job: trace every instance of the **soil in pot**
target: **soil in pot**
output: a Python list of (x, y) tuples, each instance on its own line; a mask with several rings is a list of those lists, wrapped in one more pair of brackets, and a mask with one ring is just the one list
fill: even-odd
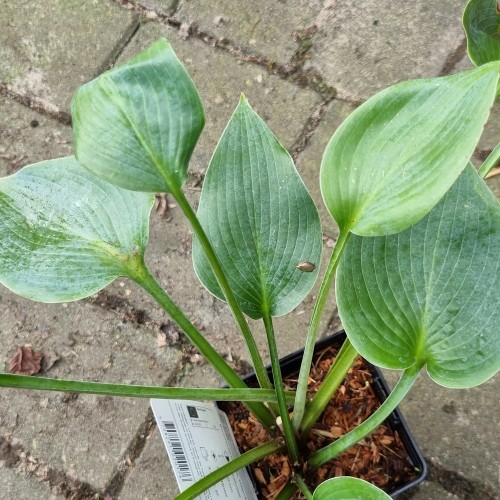
[[(418, 475), (397, 432), (384, 424), (371, 435), (338, 457), (314, 471), (305, 471), (304, 476), (311, 491), (319, 484), (330, 477), (345, 476), (352, 476), (366, 480), (390, 493), (398, 489), (402, 485), (412, 482)], [(305, 461), (308, 455), (350, 431), (371, 415), (382, 403), (374, 387), (374, 374), (368, 365), (362, 358), (358, 359), (349, 371), (343, 383), (310, 434), (307, 445), (303, 451)], [(276, 454), (254, 464), (251, 468), (261, 498), (273, 499), (288, 481), (293, 470), (286, 454)], [(227, 413), (237, 442), (242, 453), (270, 439), (266, 431), (241, 403), (219, 403), (220, 407)], [(334, 360), (340, 345), (341, 344), (325, 347), (316, 353), (310, 375), (308, 390), (310, 396), (315, 393)], [(298, 372), (289, 375), (284, 375), (284, 383), (287, 389), (295, 390)], [(305, 498), (296, 493), (295, 499)]]

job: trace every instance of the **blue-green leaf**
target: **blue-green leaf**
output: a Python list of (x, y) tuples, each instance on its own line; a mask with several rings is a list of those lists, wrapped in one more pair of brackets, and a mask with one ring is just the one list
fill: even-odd
[(349, 239), (337, 276), (337, 296), (340, 317), (352, 344), (369, 361), (386, 368), (405, 369), (415, 364), (422, 366), (426, 364), (430, 376), (439, 384), (450, 387), (470, 387), (480, 384), (495, 374), (500, 368), (500, 309), (497, 304), (500, 291), (500, 204), (470, 164), (440, 203), (420, 222), (400, 234), (375, 238), (353, 236)]
[(375, 486), (363, 480), (351, 477), (338, 477), (327, 480), (319, 485), (314, 492), (313, 496), (313, 500), (386, 500), (392, 498)]
[(467, 38), (467, 47), (469, 56), (472, 62), (477, 66), (493, 61), (500, 61), (500, 14), (497, 0), (470, 0), (465, 9), (463, 19), (463, 23)]
[(126, 189), (150, 192), (174, 192), (180, 189), (185, 181), (190, 158), (204, 124), (204, 113), (201, 101), (194, 84), (166, 40), (160, 39), (146, 50), (127, 63), (109, 71), (79, 88), (72, 102), (72, 111), (76, 157), (81, 164), (103, 179)]
[(138, 193), (118, 188), (101, 180), (80, 166), (72, 156), (28, 166), (11, 176), (0, 179), (0, 282), (19, 295), (42, 302), (60, 302), (80, 299), (97, 292), (120, 275), (127, 275), (129, 270), (141, 261), (148, 238), (149, 214), (153, 204), (153, 198), (150, 194)]
[[(286, 314), (300, 303), (311, 289), (317, 276), (321, 253), (322, 235), (318, 212), (297, 171), (290, 156), (261, 119), (251, 108), (246, 99), (242, 98), (219, 142), (206, 174), (197, 215), (215, 250), (242, 310), (252, 318), (259, 318), (268, 313), (274, 316)], [(223, 295), (196, 238), (193, 251), (195, 270), (203, 284), (216, 296), (223, 299)]]
[(480, 137), (496, 92), (500, 63), (492, 63), (470, 71), (442, 78), (408, 81), (387, 89), (373, 97), (353, 112), (334, 134), (326, 149), (321, 168), (321, 187), (326, 206), (342, 230), (365, 236), (380, 236), (399, 232), (409, 227), (426, 215), (448, 190), (465, 167)]

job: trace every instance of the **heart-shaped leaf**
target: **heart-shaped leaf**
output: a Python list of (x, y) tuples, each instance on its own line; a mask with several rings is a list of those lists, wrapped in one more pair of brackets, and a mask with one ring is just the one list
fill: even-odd
[(500, 61), (500, 14), (497, 0), (470, 0), (465, 9), (463, 19), (463, 23), (467, 38), (467, 47), (469, 56), (472, 62), (477, 66), (493, 61)]
[(72, 100), (72, 111), (76, 157), (81, 164), (103, 179), (126, 189), (150, 192), (174, 192), (180, 189), (186, 179), (189, 160), (204, 124), (204, 112), (198, 92), (185, 69), (166, 40), (160, 39), (146, 50), (127, 63), (103, 74), (80, 88)]
[(97, 292), (119, 276), (129, 274), (129, 270), (142, 260), (142, 256), (147, 243), (149, 214), (153, 204), (153, 197), (148, 194), (134, 192), (115, 187), (101, 180), (80, 166), (72, 156), (28, 166), (11, 176), (0, 179), (0, 282), (19, 295), (42, 302), (60, 302), (80, 299)]
[(370, 99), (351, 114), (332, 137), (326, 149), (321, 168), (321, 187), (326, 206), (342, 230), (365, 236), (380, 236), (404, 230), (425, 216), (447, 191), (467, 164), (479, 138), (495, 97), (500, 63), (492, 63), (471, 71), (442, 78), (404, 82), (388, 89)]
[(337, 477), (327, 480), (319, 485), (314, 492), (313, 496), (313, 500), (386, 500), (392, 498), (375, 486), (363, 480), (351, 477)]
[(374, 238), (351, 236), (340, 264), (336, 284), (339, 313), (351, 343), (368, 360), (382, 367), (401, 369), (426, 364), (430, 376), (441, 385), (452, 387), (470, 387), (480, 384), (495, 374), (500, 368), (500, 309), (497, 304), (500, 291), (500, 204), (470, 164), (440, 203), (420, 222), (400, 234)]
[[(220, 140), (206, 174), (197, 215), (216, 252), (241, 309), (254, 320), (268, 313), (274, 316), (285, 314), (298, 305), (310, 291), (316, 278), (321, 255), (322, 235), (318, 212), (297, 171), (290, 156), (261, 119), (251, 108), (243, 96)], [(216, 296), (223, 299), (223, 295), (196, 238), (193, 247), (193, 258), (196, 272), (203, 284)]]

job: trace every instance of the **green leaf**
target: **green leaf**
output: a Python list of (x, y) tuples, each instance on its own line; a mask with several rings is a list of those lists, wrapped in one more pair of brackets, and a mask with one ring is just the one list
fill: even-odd
[(405, 230), (426, 215), (448, 190), (465, 167), (478, 141), (495, 97), (500, 63), (493, 63), (471, 71), (442, 78), (404, 82), (377, 94), (353, 112), (335, 133), (327, 146), (321, 168), (321, 187), (326, 206), (342, 230), (365, 236), (380, 236)]
[(103, 179), (126, 189), (150, 192), (174, 192), (180, 189), (186, 179), (189, 160), (204, 125), (204, 113), (201, 101), (193, 82), (166, 40), (161, 39), (127, 63), (103, 74), (80, 88), (72, 100), (72, 111), (76, 157), (81, 164)]
[(129, 270), (140, 262), (148, 239), (148, 221), (153, 202), (152, 195), (123, 190), (101, 180), (82, 168), (72, 156), (43, 162), (28, 166), (11, 176), (0, 179), (0, 282), (19, 295), (43, 302), (60, 302), (80, 299), (97, 292), (120, 275), (127, 275)]
[(463, 24), (467, 39), (467, 47), (469, 56), (471, 60), (477, 67), (489, 62), (500, 60), (500, 14), (497, 0), (470, 0), (465, 9), (463, 17)]
[[(286, 314), (300, 303), (311, 289), (317, 276), (321, 255), (322, 235), (318, 212), (297, 171), (290, 156), (261, 119), (251, 108), (243, 96), (217, 147), (206, 174), (197, 215), (216, 252), (241, 309), (249, 316), (256, 319), (268, 314), (275, 316)], [(223, 300), (223, 295), (196, 238), (193, 247), (193, 257), (196, 273), (210, 292)], [(301, 270), (296, 267), (305, 262), (313, 264), (314, 269)]]
[(319, 485), (314, 492), (313, 500), (384, 500), (392, 498), (375, 486), (363, 480), (351, 477), (338, 477), (327, 480)]
[(500, 291), (500, 204), (470, 164), (440, 203), (423, 219), (413, 227), (397, 235), (373, 238), (353, 236), (348, 242), (337, 276), (337, 296), (340, 317), (352, 344), (368, 360), (383, 367), (400, 369), (427, 364), (428, 373), (439, 384), (450, 387), (470, 387), (480, 384), (495, 374), (500, 368), (500, 309), (497, 304)]

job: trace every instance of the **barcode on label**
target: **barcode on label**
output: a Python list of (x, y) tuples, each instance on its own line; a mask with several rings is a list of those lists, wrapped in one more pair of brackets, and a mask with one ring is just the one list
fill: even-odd
[(192, 474), (177, 430), (173, 421), (162, 421), (167, 439), (170, 445), (172, 451), (173, 461), (179, 473), (181, 480), (185, 482), (192, 482), (193, 480)]

